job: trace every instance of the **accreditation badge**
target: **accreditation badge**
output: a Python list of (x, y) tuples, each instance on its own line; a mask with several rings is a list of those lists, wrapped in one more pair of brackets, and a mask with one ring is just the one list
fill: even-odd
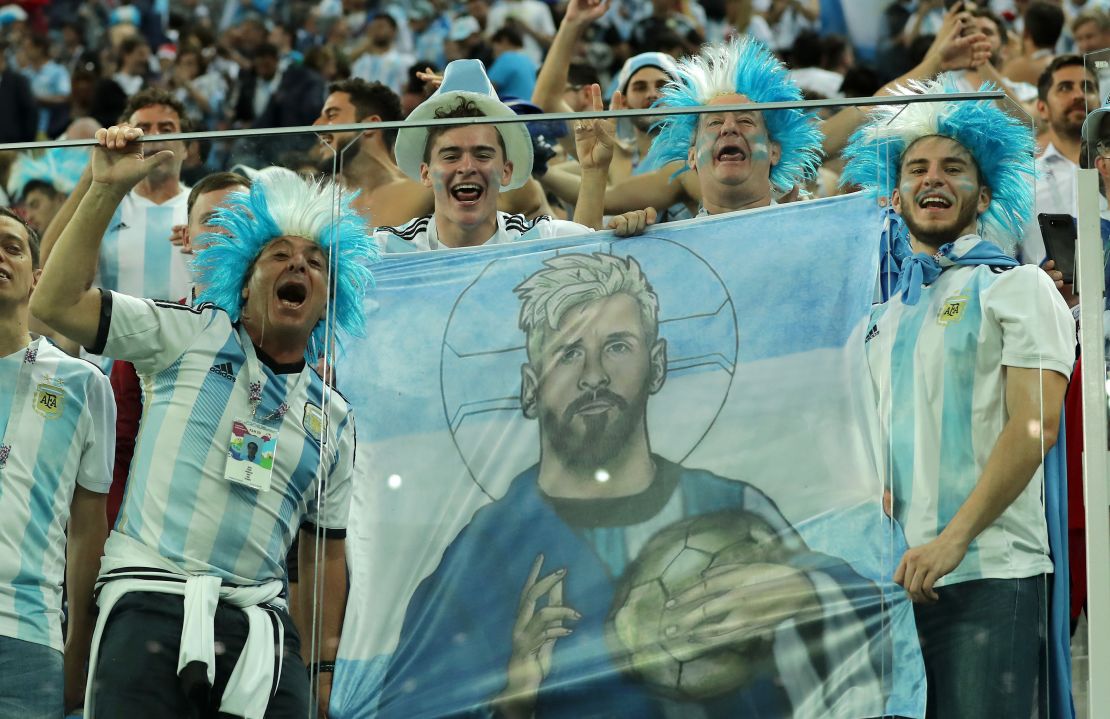
[(229, 481), (263, 492), (270, 490), (276, 453), (278, 430), (246, 420), (234, 420), (225, 469), (225, 478)]

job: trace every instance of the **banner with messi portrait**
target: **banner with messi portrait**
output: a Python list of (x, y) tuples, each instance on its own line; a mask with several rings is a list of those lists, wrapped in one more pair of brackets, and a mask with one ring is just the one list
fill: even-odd
[(347, 541), (351, 588), (331, 698), (334, 717), (412, 719), (427, 717), (659, 718), (924, 716), (924, 674), (908, 599), (890, 579), (906, 543), (883, 511), (878, 442), (863, 346), (877, 270), (879, 215), (865, 197), (847, 196), (657, 226), (641, 237), (617, 241), (609, 233), (466, 250), (389, 256), (377, 269), (378, 287), (367, 300), (368, 338), (350, 348), (340, 388), (355, 406), (359, 423), (358, 478)]

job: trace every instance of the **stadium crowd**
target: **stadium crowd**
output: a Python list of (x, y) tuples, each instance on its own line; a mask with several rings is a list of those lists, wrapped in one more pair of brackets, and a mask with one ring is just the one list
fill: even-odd
[[(0, 143), (96, 139), (99, 147), (0, 154), (0, 309), (0, 374), (13, 390), (0, 389), (0, 410), (11, 412), (34, 386), (34, 402), (50, 402), (50, 379), (29, 380), (47, 358), (81, 395), (82, 419), (71, 431), (87, 448), (53, 470), (59, 484), (38, 549), (43, 570), (30, 580), (0, 560), (0, 707), (45, 707), (42, 717), (83, 704), (86, 669), (98, 672), (101, 715), (122, 716), (138, 707), (162, 717), (157, 681), (145, 695), (132, 690), (129, 665), (96, 664), (95, 648), (122, 657), (148, 624), (98, 626), (90, 603), (94, 585), (136, 616), (160, 612), (134, 567), (167, 574), (161, 584), (214, 568), (223, 586), (155, 590), (221, 601), (250, 613), (282, 596), (285, 652), (310, 664), (325, 706), (344, 607), (343, 544), (353, 449), (353, 429), (339, 431), (337, 456), (283, 457), (262, 480), (269, 495), (286, 561), (268, 556), (251, 537), (219, 525), (204, 552), (174, 531), (174, 509), (150, 452), (136, 453), (136, 437), (176, 453), (174, 415), (183, 399), (154, 379), (199, 352), (199, 376), (244, 374), (262, 383), (227, 388), (226, 414), (252, 438), (268, 420), (290, 433), (312, 433), (298, 406), (332, 379), (312, 308), (329, 249), (320, 228), (333, 209), (324, 181), (360, 194), (341, 205), (347, 236), (366, 256), (565, 236), (606, 229), (634, 236), (651, 224), (841, 194), (870, 186), (858, 167), (861, 128), (873, 117), (857, 108), (831, 106), (775, 124), (728, 112), (689, 122), (674, 117), (468, 126), (447, 130), (327, 131), (328, 124), (705, 105), (719, 101), (853, 98), (930, 90), (975, 91), (988, 82), (1008, 95), (991, 107), (990, 121), (1017, 128), (1031, 116), (1036, 150), (1027, 156), (1037, 213), (1075, 216), (1075, 171), (1088, 165), (1110, 180), (1110, 127), (1096, 111), (1110, 94), (1110, 64), (1084, 63), (1083, 55), (1110, 48), (1110, 0), (991, 0), (985, 3), (903, 0), (882, 3), (878, 43), (866, 48), (830, 28), (830, 0), (326, 0), (26, 1), (0, 7)], [(1062, 404), (1074, 348), (1064, 306), (1079, 302), (1049, 256), (1039, 223), (1027, 212), (1000, 255), (978, 265), (1039, 265), (1034, 275), (1054, 290), (1038, 320), (1057, 329), (1050, 349), (1072, 355), (1057, 369), (1050, 399)], [(13, 644), (27, 639), (46, 651), (32, 671), (59, 678), (39, 704), (4, 704), (6, 690), (19, 696)], [(144, 143), (141, 155), (127, 154), (138, 135), (320, 125), (319, 135)], [(924, 552), (910, 556), (904, 584), (915, 601), (934, 601), (933, 583), (958, 565)], [(1082, 612), (1082, 487), (1074, 460), (1069, 463), (1072, 510), (1073, 620)], [(45, 588), (34, 632), (5, 601), (4, 583), (37, 582)], [(177, 462), (223, 488), (230, 481), (259, 489), (199, 451)], [(298, 556), (302, 573), (328, 567), (330, 600), (317, 606), (296, 588)], [(329, 468), (333, 503), (318, 502), (296, 473), (323, 461)], [(307, 702), (307, 678), (270, 676), (285, 707)], [(227, 608), (215, 630), (246, 656), (252, 637)], [(703, 157), (693, 140), (709, 130), (747, 139)], [(974, 142), (952, 131), (972, 159), (955, 169), (991, 182)], [(110, 383), (63, 354), (30, 334), (50, 335), (61, 349), (110, 369)], [(271, 236), (236, 222), (230, 209), (274, 218)], [(976, 519), (972, 537), (1002, 522), (1012, 497)], [(68, 559), (69, 621), (64, 638), (59, 621), (61, 572)], [(351, 410), (339, 400), (315, 427), (346, 427)], [(242, 294), (241, 314), (215, 322), (201, 303), (233, 304)], [(300, 263), (308, 280), (287, 285), (269, 263)], [(294, 638), (315, 619), (325, 639), (309, 653)], [(254, 701), (218, 664), (227, 702)], [(741, 154), (756, 170), (733, 182), (722, 167)], [(221, 370), (211, 358), (236, 337), (242, 352)], [(368, 278), (341, 266), (345, 292), (365, 289)], [(231, 441), (248, 465), (265, 442)], [(7, 292), (19, 263), (27, 264), (24, 294)], [(21, 446), (2, 435), (0, 473)], [(907, 219), (915, 249), (939, 250)], [(258, 281), (277, 286), (274, 305), (252, 293)], [(1011, 372), (1010, 386), (1038, 386), (1041, 376)], [(215, 534), (242, 544), (226, 563)], [(279, 398), (276, 378), (302, 376)], [(190, 616), (178, 606), (166, 636)], [(309, 227), (280, 207), (304, 208)], [(740, 70), (724, 81), (712, 72), (725, 66)], [(171, 539), (150, 534), (154, 516)], [(460, 164), (474, 174), (451, 185)], [(989, 193), (971, 219), (987, 214)], [(69, 523), (68, 558), (60, 531)], [(1068, 391), (1065, 412), (1080, 401)], [(1079, 456), (1069, 428), (1067, 450)], [(285, 328), (256, 337), (261, 326)], [(940, 540), (925, 533), (922, 548)]]

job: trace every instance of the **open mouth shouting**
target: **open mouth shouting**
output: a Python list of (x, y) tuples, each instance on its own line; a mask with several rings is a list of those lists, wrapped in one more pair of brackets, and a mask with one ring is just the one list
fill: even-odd
[(308, 288), (306, 283), (302, 279), (295, 277), (290, 277), (280, 281), (277, 285), (275, 293), (279, 306), (285, 309), (292, 310), (298, 310), (303, 307), (308, 297)]
[(715, 162), (719, 164), (732, 163), (742, 163), (748, 159), (748, 152), (739, 143), (729, 142), (727, 143), (722, 143), (717, 149), (714, 155)]
[(485, 188), (481, 184), (473, 182), (467, 181), (455, 184), (450, 190), (450, 194), (460, 205), (467, 206), (472, 206), (477, 204), (485, 192)]
[(12, 276), (10, 272), (4, 268), (0, 268), (0, 282), (11, 282)]

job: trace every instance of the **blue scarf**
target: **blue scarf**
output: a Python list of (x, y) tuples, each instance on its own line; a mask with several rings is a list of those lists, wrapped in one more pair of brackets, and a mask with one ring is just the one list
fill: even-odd
[[(919, 301), (922, 287), (932, 284), (946, 268), (958, 265), (985, 265), (1007, 267), (1019, 267), (1019, 262), (1004, 252), (998, 246), (975, 235), (966, 235), (953, 242), (945, 244), (933, 255), (922, 253), (912, 254), (901, 261), (895, 294), (901, 292), (903, 304), (914, 305)], [(894, 244), (905, 240), (901, 237), (894, 237)], [(899, 253), (894, 249), (895, 257)]]

